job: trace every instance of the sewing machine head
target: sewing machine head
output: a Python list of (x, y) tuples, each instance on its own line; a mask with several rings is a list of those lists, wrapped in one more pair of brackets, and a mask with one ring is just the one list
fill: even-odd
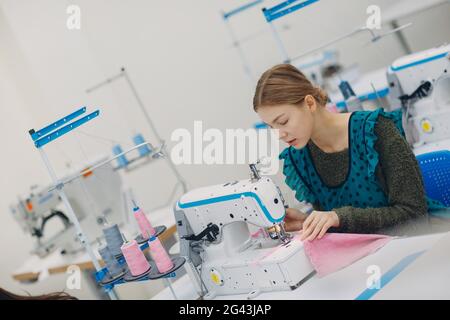
[(404, 123), (403, 123), (408, 141), (412, 146), (416, 148), (425, 144), (434, 143), (446, 139), (450, 139), (450, 45), (447, 45), (406, 56), (399, 59), (394, 62), (389, 69), (387, 76), (390, 87), (390, 98), (391, 110), (402, 108), (404, 115)]
[[(74, 249), (71, 243), (76, 243), (73, 239), (74, 232), (70, 220), (63, 212), (59, 210), (61, 200), (59, 198), (56, 191), (49, 192), (49, 187), (45, 188), (40, 188), (33, 186), (28, 194), (24, 197), (19, 197), (17, 203), (10, 206), (11, 213), (22, 229), (27, 234), (29, 234), (37, 240), (31, 253), (43, 257), (54, 251), (58, 247), (65, 251)], [(61, 227), (53, 223), (56, 218), (62, 223)], [(55, 227), (59, 227), (58, 232), (54, 232)], [(52, 221), (50, 228), (48, 227), (49, 221)], [(80, 219), (84, 217), (79, 216)]]
[[(174, 210), (180, 242), (180, 255), (186, 258), (191, 268), (187, 270), (196, 285), (200, 295), (204, 285), (209, 295), (255, 292), (273, 290), (293, 289), (312, 269), (302, 250), (302, 243), (298, 241), (291, 241), (291, 236), (284, 231), (283, 222), (285, 215), (285, 201), (279, 189), (269, 177), (260, 177), (255, 165), (251, 165), (252, 178), (193, 190), (182, 196), (175, 206)], [(252, 227), (256, 232), (249, 232)]]
[(447, 45), (419, 52), (402, 57), (394, 61), (388, 69), (387, 75), (390, 87), (390, 97), (393, 103), (393, 109), (397, 109), (401, 107), (402, 101), (401, 97), (407, 95), (411, 95), (424, 83), (429, 82), (433, 85), (441, 77), (450, 72), (449, 68), (450, 64), (449, 56), (450, 52), (450, 45)]
[[(73, 225), (64, 211), (61, 200), (56, 190), (49, 191), (52, 186), (34, 187), (24, 196), (20, 196), (16, 202), (10, 206), (11, 212), (23, 231), (36, 239), (32, 253), (43, 257), (57, 249), (67, 253), (73, 253), (83, 249), (78, 239)], [(84, 231), (92, 241), (102, 236), (102, 229), (107, 219), (108, 223), (122, 223), (127, 217), (124, 213), (124, 203), (122, 185), (122, 181), (119, 174), (112, 166), (108, 165), (95, 171), (95, 173), (89, 172), (80, 180), (74, 181), (66, 185), (65, 190), (67, 196)], [(86, 167), (82, 165), (82, 169), (75, 169), (61, 180), (68, 179), (82, 171)], [(92, 167), (106, 158), (102, 157), (91, 163), (88, 167)], [(54, 223), (57, 218), (61, 223)]]
[[(196, 240), (200, 240), (199, 235), (203, 234), (214, 241), (223, 233), (229, 235), (231, 240), (237, 237), (243, 238), (243, 229), (245, 229), (244, 236), (249, 237), (248, 224), (269, 230), (273, 237), (286, 242), (288, 238), (283, 227), (283, 221), (285, 214), (285, 204), (284, 199), (279, 189), (269, 177), (260, 177), (254, 165), (251, 165), (252, 175), (251, 179), (231, 182), (197, 189), (187, 193), (181, 197), (177, 204), (176, 210), (182, 210), (193, 232), (196, 236)], [(208, 232), (214, 229), (218, 232)], [(235, 229), (236, 235), (231, 234)]]

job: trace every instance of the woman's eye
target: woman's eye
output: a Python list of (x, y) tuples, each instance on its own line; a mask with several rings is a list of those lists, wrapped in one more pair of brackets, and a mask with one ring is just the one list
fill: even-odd
[(278, 124), (282, 125), (286, 125), (288, 122), (288, 120), (281, 122)]

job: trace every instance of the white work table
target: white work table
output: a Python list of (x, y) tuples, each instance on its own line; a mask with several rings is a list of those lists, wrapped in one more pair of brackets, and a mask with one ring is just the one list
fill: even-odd
[[(450, 233), (440, 233), (406, 238), (396, 238), (374, 253), (365, 257), (341, 270), (322, 278), (315, 276), (295, 290), (264, 293), (255, 298), (264, 300), (291, 299), (307, 300), (314, 299), (328, 300), (355, 299), (427, 299), (431, 298), (440, 299), (450, 299)], [(172, 283), (178, 299), (194, 300), (198, 298), (190, 278), (186, 275)], [(380, 267), (381, 277), (381, 284), (380, 289), (367, 289), (367, 281), (371, 275), (368, 271), (368, 267), (373, 265)], [(174, 299), (170, 291), (165, 289), (153, 298), (157, 300)], [(232, 295), (215, 297), (218, 299), (245, 300), (248, 295)]]

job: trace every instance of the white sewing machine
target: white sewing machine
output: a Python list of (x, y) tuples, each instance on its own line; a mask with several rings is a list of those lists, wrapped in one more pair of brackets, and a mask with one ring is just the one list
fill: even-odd
[(408, 142), (416, 149), (423, 148), (428, 144), (435, 144), (444, 140), (450, 139), (450, 44), (403, 57), (395, 61), (388, 70), (387, 76), (390, 88), (390, 110), (402, 108), (404, 115), (404, 126)]
[[(92, 243), (102, 236), (102, 229), (106, 221), (111, 224), (117, 223), (121, 224), (128, 220), (125, 205), (125, 194), (122, 188), (122, 180), (118, 172), (109, 164), (98, 169), (93, 172), (87, 171), (83, 177), (66, 185), (65, 190), (71, 204), (84, 231)], [(33, 187), (27, 195), (18, 197), (18, 201), (11, 206), (11, 211), (15, 219), (24, 231), (38, 239), (32, 252), (42, 257), (59, 248), (62, 252), (71, 253), (82, 249), (73, 226), (65, 214), (58, 196), (55, 190), (49, 192), (52, 186), (40, 187)], [(83, 171), (86, 167), (83, 167), (66, 176), (62, 181), (67, 180)], [(57, 217), (61, 219), (62, 226), (48, 222)], [(92, 167), (106, 159), (102, 158), (91, 163), (88, 167)]]
[[(285, 214), (285, 203), (280, 191), (270, 178), (260, 177), (254, 165), (250, 165), (253, 173), (250, 179), (197, 189), (184, 194), (174, 207), (180, 241), (180, 255), (186, 258), (188, 273), (193, 281), (200, 296), (211, 299), (217, 295), (226, 295), (247, 293), (249, 298), (255, 297), (261, 292), (269, 291), (294, 290), (314, 274), (313, 268), (304, 252), (302, 241), (292, 241), (291, 236), (284, 232), (283, 221)], [(251, 235), (250, 228), (260, 227), (259, 232), (260, 236)]]

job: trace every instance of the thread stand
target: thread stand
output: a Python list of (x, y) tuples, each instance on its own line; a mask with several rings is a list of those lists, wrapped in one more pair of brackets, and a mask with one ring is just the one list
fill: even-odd
[[(176, 278), (176, 271), (184, 265), (186, 261), (184, 257), (177, 256), (171, 259), (173, 266), (171, 269), (164, 273), (159, 273), (155, 262), (150, 258), (148, 261), (150, 265), (150, 268), (140, 275), (133, 276), (127, 265), (123, 254), (115, 257), (119, 263), (124, 268), (124, 272), (120, 273), (116, 277), (112, 277), (106, 267), (95, 273), (96, 281), (103, 287), (106, 292), (111, 292), (117, 284), (118, 285), (138, 281), (150, 281), (165, 278), (175, 298), (177, 296), (174, 294), (169, 278)], [(142, 235), (140, 235), (135, 239), (138, 244), (141, 251), (143, 251), (149, 248), (148, 239), (143, 239)], [(152, 237), (157, 237), (167, 229), (165, 225), (155, 227), (156, 234)], [(139, 244), (138, 239), (144, 241)]]
[(106, 286), (124, 278), (124, 277), (128, 271), (128, 269), (125, 269), (123, 272), (114, 277), (111, 276), (107, 270), (104, 276), (99, 282), (100, 285), (105, 286)]
[[(155, 237), (157, 237), (167, 230), (166, 226), (158, 226), (153, 229), (155, 229), (155, 233), (153, 236)], [(135, 239), (139, 245), (145, 244), (151, 237), (151, 236), (146, 238), (143, 237), (142, 234), (139, 234)], [(148, 247), (147, 245), (146, 247)]]
[(151, 265), (151, 270), (149, 275), (148, 276), (150, 280), (154, 280), (162, 278), (167, 276), (173, 273), (185, 264), (186, 260), (182, 257), (178, 256), (171, 259), (173, 264), (174, 264), (173, 268), (164, 273), (159, 273), (159, 272), (154, 261), (150, 261)]
[(148, 270), (141, 274), (136, 276), (133, 276), (129, 270), (128, 271), (124, 276), (123, 279), (125, 282), (131, 282), (140, 280), (148, 276), (152, 270), (153, 268), (151, 264)]

